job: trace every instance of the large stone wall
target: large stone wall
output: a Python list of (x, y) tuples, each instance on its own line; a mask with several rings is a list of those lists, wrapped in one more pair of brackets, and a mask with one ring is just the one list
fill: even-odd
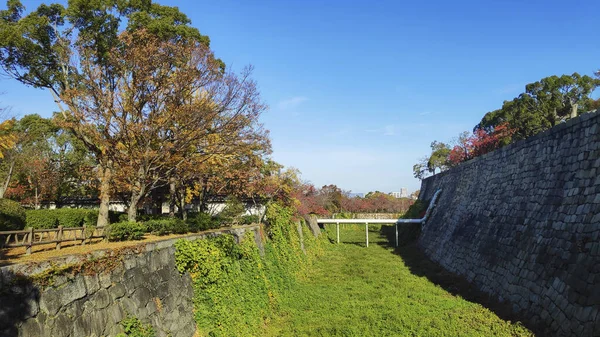
[[(193, 313), (193, 293), (191, 277), (187, 274), (181, 275), (176, 269), (174, 256), (176, 239), (138, 245), (121, 251), (97, 251), (87, 256), (68, 256), (46, 262), (5, 266), (0, 269), (0, 336), (50, 336), (54, 337), (113, 336), (122, 331), (120, 321), (128, 315), (136, 317), (143, 322), (152, 324), (158, 336), (192, 337), (196, 329)], [(52, 286), (41, 286), (35, 276), (47, 270), (59, 270), (62, 266), (71, 265), (75, 266), (97, 260), (92, 274), (84, 269), (78, 273), (68, 273), (52, 277)], [(261, 241), (258, 224), (191, 235), (184, 237), (190, 241), (231, 232), (238, 240), (247, 232), (253, 232), (260, 248)]]
[(503, 301), (508, 301), (524, 321), (539, 329), (543, 335), (570, 336), (600, 336), (600, 112), (585, 114), (526, 140), (513, 144), (460, 165), (450, 170), (423, 180), (420, 199), (430, 199), (437, 188), (442, 188), (438, 204), (423, 229), (418, 243), (428, 256), (450, 271), (464, 276), (484, 291)]

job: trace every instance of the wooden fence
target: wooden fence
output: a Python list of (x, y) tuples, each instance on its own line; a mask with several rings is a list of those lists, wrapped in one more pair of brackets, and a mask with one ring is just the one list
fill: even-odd
[(80, 245), (85, 245), (86, 241), (97, 238), (105, 238), (105, 227), (80, 227), (66, 228), (59, 226), (58, 228), (48, 229), (35, 229), (31, 228), (23, 230), (11, 231), (0, 231), (0, 248), (26, 247), (26, 255), (31, 254), (32, 246), (41, 245), (56, 243), (56, 250), (61, 250), (61, 244), (67, 242), (80, 241)]

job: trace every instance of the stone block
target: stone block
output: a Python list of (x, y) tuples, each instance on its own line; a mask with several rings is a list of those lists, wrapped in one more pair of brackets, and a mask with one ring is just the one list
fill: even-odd
[(73, 321), (69, 318), (64, 315), (58, 315), (56, 318), (52, 319), (50, 323), (46, 328), (50, 327), (50, 335), (53, 337), (67, 337), (71, 335), (73, 330)]
[(120, 322), (124, 319), (126, 315), (123, 309), (120, 305), (116, 303), (112, 303), (111, 305), (107, 307), (105, 311), (107, 312), (107, 326), (115, 325), (118, 326)]
[(136, 313), (138, 308), (136, 304), (132, 299), (127, 297), (124, 297), (119, 300), (119, 305), (123, 310), (126, 314), (134, 314)]
[(93, 302), (96, 309), (99, 310), (106, 308), (112, 301), (110, 296), (108, 290), (104, 289), (101, 289), (96, 293), (92, 296), (90, 300)]
[(134, 303), (137, 308), (144, 308), (152, 298), (152, 295), (150, 291), (146, 288), (142, 287), (143, 288), (136, 289), (134, 293), (131, 295), (131, 299)]
[(121, 283), (117, 283), (108, 288), (108, 292), (112, 299), (116, 300), (126, 295), (126, 288)]
[(62, 306), (60, 298), (60, 294), (57, 290), (53, 288), (49, 288), (44, 292), (43, 296), (41, 296), (39, 304), (41, 310), (45, 311), (49, 316), (55, 316), (58, 312)]
[(86, 288), (88, 294), (92, 294), (99, 290), (100, 288), (100, 283), (99, 278), (97, 274), (93, 275), (84, 275), (80, 276), (83, 277)]
[(137, 263), (136, 264), (137, 257), (136, 255), (130, 254), (124, 257), (123, 263), (125, 270), (128, 270), (136, 267)]
[(98, 277), (99, 283), (102, 288), (108, 288), (112, 284), (110, 272), (105, 272), (98, 274)]
[[(36, 320), (34, 319), (30, 319), (23, 322), (23, 323), (19, 329), (19, 336), (25, 337), (34, 336), (43, 336), (43, 329), (42, 325)], [(2, 334), (0, 331), (0, 335), (7, 336), (13, 335), (12, 333), (10, 334)]]

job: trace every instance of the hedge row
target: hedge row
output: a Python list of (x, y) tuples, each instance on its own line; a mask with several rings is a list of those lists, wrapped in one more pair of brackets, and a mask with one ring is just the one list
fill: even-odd
[(122, 221), (110, 225), (108, 234), (110, 241), (136, 240), (141, 239), (144, 233), (151, 233), (155, 235), (182, 234), (190, 232), (196, 232), (209, 229), (218, 228), (222, 225), (216, 218), (204, 213), (198, 213), (190, 217), (185, 221), (178, 218), (152, 217), (148, 217), (149, 220), (137, 222)]
[(25, 228), (26, 218), (26, 213), (22, 206), (18, 202), (6, 199), (0, 199), (0, 231), (19, 230)]
[[(248, 215), (232, 218), (231, 216), (223, 215), (212, 216), (205, 213), (190, 213), (186, 221), (176, 218), (169, 218), (162, 215), (140, 215), (138, 223), (127, 222), (127, 215), (122, 213), (110, 212), (111, 231), (110, 240), (124, 240), (139, 239), (145, 233), (152, 233), (156, 235), (179, 234), (214, 229), (230, 223), (250, 224), (259, 222), (258, 216)], [(35, 229), (48, 229), (60, 226), (67, 227), (96, 226), (98, 210), (67, 208), (31, 210), (26, 210), (17, 202), (6, 199), (0, 199), (0, 231), (13, 230), (19, 230), (29, 226)]]
[[(230, 223), (230, 219), (217, 216), (211, 216), (205, 213), (192, 213), (185, 222), (178, 218), (170, 218), (151, 216), (148, 221), (138, 222), (121, 221), (110, 225), (109, 232), (109, 241), (140, 240), (145, 233), (151, 233), (155, 235), (181, 234), (219, 228), (226, 223)], [(259, 220), (258, 216), (244, 216), (240, 218), (240, 223), (245, 224), (257, 223)]]
[(36, 229), (44, 229), (55, 228), (61, 225), (64, 227), (80, 227), (84, 225), (89, 226), (95, 226), (98, 216), (98, 210), (84, 209), (61, 208), (59, 209), (51, 209), (29, 210), (26, 211), (26, 226)]

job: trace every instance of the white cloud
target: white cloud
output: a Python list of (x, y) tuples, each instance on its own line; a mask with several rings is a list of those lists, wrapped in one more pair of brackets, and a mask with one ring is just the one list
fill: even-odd
[(291, 97), (291, 98), (280, 101), (277, 105), (281, 110), (287, 110), (292, 109), (297, 107), (304, 102), (308, 100), (308, 98), (303, 96), (294, 96), (296, 97)]
[(423, 112), (422, 112), (417, 115), (421, 116), (425, 116), (431, 114), (431, 112), (427, 111)]
[(383, 135), (388, 136), (392, 136), (396, 135), (396, 129), (394, 125), (392, 124), (390, 125), (386, 125), (383, 129)]
[(379, 133), (385, 136), (394, 136), (398, 134), (397, 126), (393, 124), (389, 124), (382, 127), (383, 128), (370, 129), (366, 129), (365, 132), (374, 133)]

